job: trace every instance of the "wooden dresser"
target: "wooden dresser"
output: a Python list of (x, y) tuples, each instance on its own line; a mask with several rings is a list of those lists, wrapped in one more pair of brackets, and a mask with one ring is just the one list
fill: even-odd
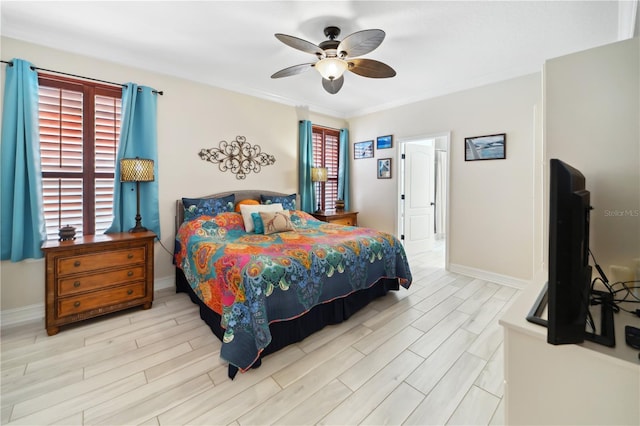
[(342, 211), (327, 210), (327, 211), (316, 212), (310, 214), (319, 220), (331, 223), (350, 226), (357, 226), (357, 216), (358, 212)]
[(42, 247), (45, 257), (46, 290), (45, 303), (46, 308), (45, 323), (48, 336), (58, 333), (60, 326), (140, 305), (145, 309), (151, 308), (153, 299), (154, 265), (154, 245), (155, 234), (150, 232), (120, 233), (84, 236), (72, 241), (61, 241), (47, 240)]

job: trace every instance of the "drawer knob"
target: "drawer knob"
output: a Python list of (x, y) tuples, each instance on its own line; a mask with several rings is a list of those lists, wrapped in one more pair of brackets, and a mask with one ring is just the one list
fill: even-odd
[(81, 284), (80, 281), (75, 281), (73, 284), (74, 287), (76, 288), (80, 287)]
[(128, 253), (127, 257), (128, 259), (132, 259), (134, 257), (133, 253)]
[(75, 306), (76, 308), (80, 306), (81, 302), (80, 301), (76, 301), (74, 304), (74, 308)]
[(132, 271), (128, 271), (127, 275), (130, 277), (134, 275), (134, 272)]
[(127, 292), (128, 296), (129, 295), (133, 294), (133, 290), (131, 289), (130, 288)]
[(81, 263), (79, 260), (76, 260), (74, 263), (74, 267), (79, 267)]

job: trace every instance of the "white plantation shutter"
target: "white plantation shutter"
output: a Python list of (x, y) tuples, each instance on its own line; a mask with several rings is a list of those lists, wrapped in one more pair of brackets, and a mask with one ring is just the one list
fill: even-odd
[(338, 173), (339, 133), (335, 131), (335, 134), (325, 134), (325, 157), (324, 164), (327, 169), (328, 175), (328, 180), (325, 184), (324, 192), (326, 209), (334, 209), (337, 198), (338, 190)]
[(43, 196), (47, 239), (56, 239), (60, 227), (68, 225), (76, 227), (76, 233), (82, 235), (83, 228), (82, 203), (82, 179), (64, 178), (43, 178)]
[(39, 113), (41, 160), (43, 179), (43, 201), (48, 239), (57, 239), (59, 227), (68, 225), (76, 227), (76, 235), (102, 233), (110, 225), (112, 218), (113, 186), (116, 154), (120, 128), (121, 89), (62, 78), (39, 75)]
[(59, 88), (45, 87), (39, 85), (39, 115), (41, 158), (41, 164), (43, 175), (43, 203), (48, 240), (57, 238), (58, 229), (62, 226), (69, 225), (76, 227), (78, 235), (82, 235), (83, 218), (82, 207), (82, 143), (83, 101), (82, 86), (78, 87), (81, 91), (65, 90)]
[(45, 87), (39, 87), (40, 136), (42, 172), (56, 172), (60, 171), (82, 173), (82, 151), (83, 135), (82, 131), (83, 109), (83, 96), (82, 92)]
[(103, 233), (111, 224), (113, 217), (113, 194), (117, 147), (120, 131), (121, 105), (121, 99), (117, 98), (97, 95), (95, 99), (95, 171), (96, 175), (94, 191), (95, 197), (95, 233)]
[(316, 194), (316, 199), (320, 201), (322, 210), (331, 210), (335, 208), (335, 201), (337, 200), (338, 188), (339, 143), (339, 131), (337, 130), (314, 126), (312, 127), (313, 143), (313, 152), (314, 166), (327, 168), (328, 181), (324, 183), (316, 184), (315, 188)]
[(96, 179), (95, 182), (95, 234), (101, 234), (111, 225), (113, 218), (113, 187), (114, 180), (113, 177), (109, 179)]

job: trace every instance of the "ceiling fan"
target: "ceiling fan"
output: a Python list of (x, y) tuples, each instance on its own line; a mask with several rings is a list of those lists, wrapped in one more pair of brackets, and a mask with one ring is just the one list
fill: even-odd
[(274, 36), (286, 45), (302, 51), (316, 55), (318, 62), (300, 64), (285, 68), (273, 74), (271, 78), (280, 78), (299, 74), (312, 68), (316, 69), (321, 74), (323, 87), (328, 93), (335, 94), (340, 90), (344, 82), (344, 72), (348, 70), (363, 77), (376, 78), (387, 78), (397, 75), (394, 69), (382, 62), (370, 59), (355, 58), (373, 51), (384, 41), (385, 32), (379, 29), (373, 29), (358, 31), (348, 36), (341, 41), (336, 39), (340, 33), (340, 28), (333, 26), (329, 26), (324, 29), (324, 35), (329, 38), (318, 45), (293, 36), (278, 33)]

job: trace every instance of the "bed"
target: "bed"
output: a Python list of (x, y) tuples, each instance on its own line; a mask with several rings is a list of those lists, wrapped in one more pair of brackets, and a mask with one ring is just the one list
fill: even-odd
[(193, 302), (199, 306), (200, 316), (222, 342), (220, 357), (229, 363), (229, 376), (232, 380), (237, 372), (259, 367), (263, 357), (288, 345), (299, 341), (328, 325), (342, 322), (375, 299), (401, 287), (409, 288), (412, 278), (408, 262), (402, 244), (392, 235), (367, 228), (346, 226), (322, 222), (307, 213), (294, 209), (298, 198), (294, 195), (262, 190), (241, 190), (208, 195), (193, 199), (184, 198), (176, 201), (176, 233), (174, 259), (176, 270), (176, 292), (186, 292)]

